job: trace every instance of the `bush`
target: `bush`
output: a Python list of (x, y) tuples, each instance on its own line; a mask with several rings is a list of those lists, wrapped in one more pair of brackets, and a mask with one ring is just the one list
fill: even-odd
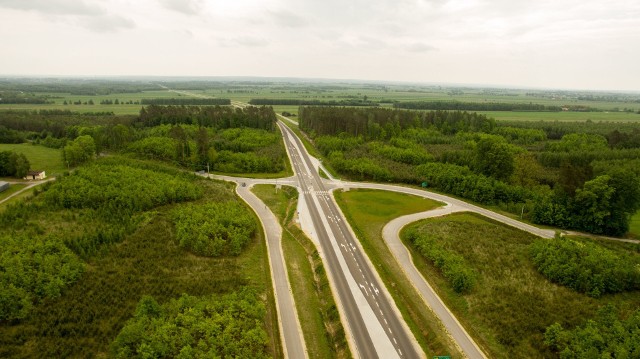
[(198, 358), (202, 357), (213, 358), (268, 358), (266, 347), (268, 340), (267, 334), (262, 325), (266, 313), (264, 304), (260, 302), (256, 294), (247, 289), (218, 298), (212, 296), (206, 297), (195, 297), (184, 294), (179, 298), (161, 306), (150, 296), (143, 297), (136, 308), (135, 315), (120, 332), (111, 346), (112, 355), (117, 358)]
[(427, 258), (434, 266), (440, 270), (443, 275), (457, 293), (466, 293), (470, 292), (475, 284), (476, 278), (475, 272), (465, 263), (464, 258), (446, 249), (437, 243), (436, 239), (426, 234), (420, 234), (414, 230), (410, 230), (405, 234), (405, 238), (415, 245), (421, 254)]
[(607, 293), (615, 293), (632, 290), (640, 289), (640, 272), (637, 264), (632, 259), (618, 256), (611, 251), (591, 242), (579, 242), (565, 238), (558, 238), (549, 240), (539, 240), (533, 243), (530, 248), (532, 260), (538, 271), (551, 281), (568, 287), (593, 297), (598, 297)]
[(177, 208), (173, 212), (173, 218), (176, 228), (179, 245), (201, 255), (215, 257), (225, 255), (238, 255), (250, 241), (256, 229), (255, 219), (247, 208), (236, 202), (228, 202), (224, 203), (209, 203), (205, 205), (188, 205)]
[(0, 237), (0, 320), (12, 320), (25, 318), (29, 313), (32, 301), (37, 301), (43, 298), (55, 298), (59, 296), (64, 288), (78, 279), (84, 271), (84, 266), (77, 257), (56, 238), (52, 237), (39, 238), (21, 237), (7, 237)]

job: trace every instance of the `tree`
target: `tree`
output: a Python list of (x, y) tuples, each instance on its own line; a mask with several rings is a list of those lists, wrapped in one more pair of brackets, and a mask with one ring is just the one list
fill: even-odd
[(487, 176), (490, 176), (499, 180), (506, 180), (514, 173), (514, 156), (516, 149), (505, 141), (502, 137), (496, 136), (482, 136), (477, 143), (474, 151), (475, 155), (475, 167), (477, 171)]
[(196, 147), (197, 161), (199, 164), (208, 163), (208, 155), (210, 144), (209, 139), (208, 132), (205, 127), (200, 127), (196, 135)]
[(22, 178), (26, 176), (30, 168), (30, 164), (28, 160), (24, 154), (20, 153), (21, 154), (16, 154), (15, 159), (15, 171), (14, 176), (18, 178)]
[(71, 143), (64, 147), (63, 152), (63, 161), (67, 162), (69, 166), (70, 165), (77, 165), (85, 162), (93, 158), (96, 151), (96, 147), (94, 139), (88, 135), (84, 135), (78, 137)]

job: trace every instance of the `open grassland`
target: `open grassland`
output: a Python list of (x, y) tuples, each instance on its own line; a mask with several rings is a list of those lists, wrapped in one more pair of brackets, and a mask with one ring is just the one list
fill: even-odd
[[(438, 245), (464, 258), (465, 263), (475, 271), (477, 282), (470, 292), (463, 295), (457, 294), (435, 266), (424, 258), (411, 243), (405, 242), (412, 254), (416, 265), (447, 305), (488, 355), (492, 358), (555, 357), (543, 343), (543, 335), (547, 326), (557, 321), (567, 329), (584, 324), (587, 319), (594, 317), (599, 307), (609, 303), (616, 305), (625, 314), (640, 307), (640, 295), (636, 292), (606, 295), (596, 299), (550, 282), (537, 272), (530, 258), (529, 244), (541, 239), (532, 235), (492, 221), (478, 215), (466, 213), (456, 213), (448, 216), (423, 220), (409, 226), (402, 233), (411, 228), (435, 240)], [(636, 256), (640, 255), (638, 246), (619, 242), (603, 241), (598, 243), (617, 252)], [(575, 238), (579, 241), (588, 241), (588, 239)]]
[(299, 317), (310, 359), (337, 358), (351, 358), (345, 335), (322, 263), (314, 244), (305, 235), (294, 222), (293, 219), (297, 204), (297, 193), (295, 188), (286, 185), (276, 191), (275, 185), (256, 185), (252, 190), (274, 213), (280, 221), (283, 228), (282, 246)]
[[(13, 357), (19, 358), (34, 357), (51, 358), (74, 357), (108, 357), (110, 343), (115, 339), (127, 320), (133, 316), (136, 306), (143, 295), (152, 295), (160, 304), (178, 298), (184, 293), (195, 296), (220, 295), (238, 290), (246, 286), (254, 289), (265, 303), (267, 311), (264, 326), (269, 336), (267, 353), (276, 358), (283, 357), (280, 346), (277, 319), (274, 305), (269, 266), (265, 243), (260, 230), (238, 257), (207, 258), (195, 255), (178, 245), (170, 211), (185, 204), (170, 204), (143, 213), (144, 219), (135, 231), (116, 244), (105, 246), (87, 260), (86, 271), (78, 281), (71, 285), (57, 299), (46, 299), (36, 304), (28, 318), (18, 323), (0, 323), (0, 357), (6, 358)], [(48, 212), (46, 218), (36, 213), (32, 219), (43, 231), (64, 231), (73, 221), (82, 216), (72, 211), (63, 211)], [(200, 204), (215, 201), (234, 200), (230, 185), (208, 180), (197, 180), (198, 185), (203, 187), (204, 197), (193, 203)]]
[(386, 223), (397, 217), (413, 213), (425, 211), (441, 206), (441, 203), (415, 196), (391, 192), (374, 190), (353, 190), (346, 192), (335, 192), (336, 200), (359, 239), (365, 251), (381, 277), (408, 325), (427, 356), (451, 354), (455, 357), (462, 357), (441, 327), (438, 319), (424, 303), (407, 278), (382, 239), (382, 229)]
[(62, 173), (67, 169), (63, 163), (61, 150), (49, 148), (42, 146), (25, 143), (21, 144), (0, 144), (0, 151), (13, 151), (19, 153), (23, 153), (28, 159), (33, 170), (45, 170), (48, 177), (57, 175)]
[(0, 192), (0, 201), (1, 201), (7, 198), (17, 192), (21, 190), (27, 186), (27, 184), (11, 184), (9, 188), (6, 190), (2, 192)]
[(477, 111), (497, 120), (520, 121), (549, 121), (572, 122), (583, 122), (587, 121), (600, 122), (638, 122), (640, 125), (640, 114), (624, 112), (573, 112), (569, 111), (563, 112), (527, 112), (505, 111)]

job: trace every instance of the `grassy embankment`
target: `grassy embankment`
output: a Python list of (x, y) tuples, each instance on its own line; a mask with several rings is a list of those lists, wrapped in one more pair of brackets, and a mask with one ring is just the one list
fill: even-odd
[(0, 192), (0, 201), (1, 201), (7, 198), (17, 192), (23, 189), (28, 185), (26, 184), (11, 184), (9, 188), (6, 190), (2, 192)]
[(640, 238), (640, 211), (639, 211), (633, 216), (632, 216), (629, 224), (630, 228), (629, 229), (629, 233), (632, 237), (636, 238)]
[[(600, 306), (611, 303), (626, 313), (640, 306), (640, 297), (637, 292), (606, 295), (596, 299), (550, 282), (537, 272), (530, 258), (529, 245), (540, 238), (470, 213), (460, 213), (443, 217), (424, 220), (408, 226), (434, 239), (440, 246), (463, 257), (466, 264), (477, 273), (477, 282), (469, 293), (462, 295), (457, 293), (434, 266), (422, 256), (412, 244), (405, 242), (412, 254), (416, 265), (447, 305), (491, 358), (522, 358), (555, 356), (543, 345), (543, 335), (547, 326), (557, 322), (568, 328), (583, 324), (586, 320), (593, 317)], [(625, 243), (602, 241), (598, 243), (618, 253), (640, 256), (640, 249), (636, 246)]]
[(295, 223), (293, 219), (297, 204), (297, 193), (294, 187), (284, 186), (276, 191), (274, 185), (256, 185), (252, 191), (268, 206), (279, 219), (283, 228), (282, 246), (299, 318), (303, 331), (308, 353), (311, 359), (336, 358), (351, 358), (345, 335), (322, 263), (314, 244), (305, 235)]
[(23, 153), (28, 159), (33, 170), (45, 170), (48, 177), (58, 175), (68, 170), (62, 160), (62, 154), (60, 149), (54, 149), (38, 145), (34, 145), (27, 143), (23, 143), (21, 144), (0, 144), (0, 151), (13, 151), (19, 153)]
[(375, 266), (386, 287), (390, 292), (403, 316), (421, 346), (428, 356), (451, 354), (457, 357), (461, 356), (442, 328), (437, 318), (424, 303), (419, 295), (405, 275), (382, 239), (382, 229), (386, 223), (400, 216), (425, 211), (439, 207), (440, 203), (415, 196), (390, 192), (374, 190), (352, 190), (347, 192), (335, 192), (336, 200), (359, 239), (365, 251)]
[[(209, 258), (197, 256), (178, 246), (170, 212), (183, 204), (169, 204), (144, 212), (144, 218), (135, 231), (116, 244), (104, 245), (99, 252), (86, 259), (86, 271), (79, 280), (65, 289), (59, 298), (42, 300), (35, 305), (29, 317), (20, 322), (0, 324), (0, 357), (107, 357), (109, 346), (127, 320), (133, 316), (136, 306), (142, 295), (151, 295), (160, 303), (177, 298), (183, 293), (194, 295), (224, 294), (247, 286), (254, 288), (266, 304), (267, 312), (264, 325), (269, 335), (268, 352), (276, 358), (282, 357), (265, 242), (260, 232), (238, 257)], [(29, 221), (46, 233), (80, 233), (92, 225), (92, 221), (77, 210), (57, 210), (40, 214), (35, 211)], [(204, 197), (194, 202), (200, 203), (236, 200), (230, 185), (203, 179), (193, 179), (203, 189)]]

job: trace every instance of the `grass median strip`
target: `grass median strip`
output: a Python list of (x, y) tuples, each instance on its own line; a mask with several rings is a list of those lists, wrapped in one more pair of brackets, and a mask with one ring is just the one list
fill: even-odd
[(424, 303), (418, 293), (407, 278), (384, 242), (382, 235), (382, 229), (384, 225), (393, 219), (405, 215), (425, 211), (439, 207), (441, 203), (415, 196), (379, 190), (351, 190), (347, 192), (335, 192), (335, 198), (360, 241), (365, 251), (381, 277), (412, 332), (427, 355), (438, 355), (451, 354), (455, 357), (462, 357), (455, 345), (444, 331), (438, 319)]
[(345, 334), (321, 259), (313, 243), (305, 235), (295, 223), (293, 219), (295, 214), (297, 201), (297, 192), (295, 188), (288, 186), (283, 186), (278, 190), (272, 185), (255, 185), (253, 191), (274, 213), (279, 219), (283, 227), (282, 247), (302, 329), (310, 359), (337, 358), (351, 358)]

